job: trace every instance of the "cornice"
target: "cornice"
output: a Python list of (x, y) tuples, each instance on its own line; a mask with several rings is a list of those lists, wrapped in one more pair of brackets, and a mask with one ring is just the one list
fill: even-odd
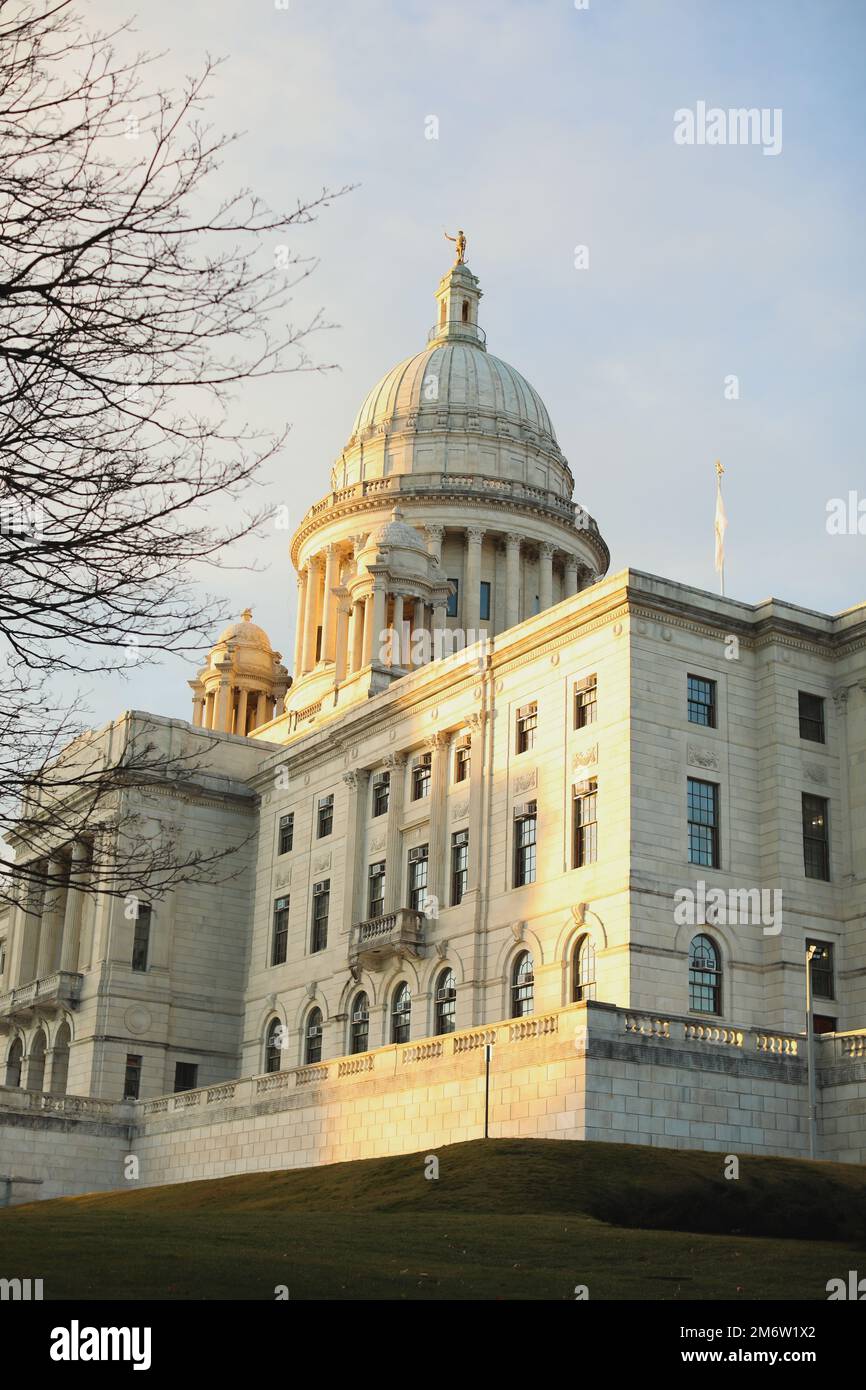
[[(489, 508), (492, 503), (507, 510), (511, 517), (540, 517), (554, 525), (567, 536), (572, 546), (583, 542), (599, 562), (599, 568), (606, 571), (610, 562), (609, 548), (599, 533), (589, 528), (577, 528), (555, 507), (546, 505), (540, 500), (522, 496), (518, 498), (497, 495), (494, 489), (484, 490), (479, 477), (479, 488), (461, 487), (459, 491), (449, 492), (442, 488), (390, 489), (337, 503), (304, 520), (292, 538), (290, 556), (296, 571), (299, 552), (308, 539), (334, 521), (342, 521), (368, 513), (380, 513), (385, 506), (416, 501), (435, 504), (437, 511), (458, 509), (469, 513)], [(503, 517), (502, 534), (514, 529), (514, 522)], [(448, 475), (442, 474), (443, 481), (447, 482)], [(467, 519), (466, 526), (471, 527), (471, 519)]]

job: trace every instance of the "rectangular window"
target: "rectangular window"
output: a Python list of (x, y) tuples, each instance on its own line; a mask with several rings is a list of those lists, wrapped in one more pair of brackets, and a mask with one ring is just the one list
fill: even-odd
[(815, 951), (811, 959), (810, 966), (812, 995), (827, 999), (835, 998), (834, 981), (833, 954), (833, 945), (827, 942), (806, 940), (806, 948), (814, 947)]
[(368, 874), (368, 916), (371, 920), (384, 914), (385, 880), (385, 860), (370, 864)]
[(146, 972), (148, 967), (150, 934), (151, 926), (151, 910), (150, 906), (139, 904), (135, 923), (131, 967), (133, 971)]
[(457, 745), (455, 751), (454, 774), (454, 782), (459, 783), (469, 779), (471, 765), (471, 747), (468, 740)]
[(575, 787), (573, 807), (574, 821), (574, 840), (573, 865), (576, 869), (597, 861), (597, 779), (591, 779)]
[(271, 962), (272, 967), (286, 962), (287, 954), (288, 926), (290, 899), (287, 895), (276, 900), (274, 904)]
[(708, 867), (719, 867), (719, 788), (716, 784), (692, 778), (688, 778), (688, 859), (690, 863)]
[(480, 586), (480, 607), (479, 616), (481, 620), (490, 620), (491, 612), (491, 584), (487, 581), (481, 581)]
[(520, 754), (534, 748), (537, 724), (537, 703), (533, 703), (517, 710), (516, 723), (516, 753)]
[(127, 1054), (126, 1058), (123, 1096), (123, 1100), (138, 1100), (140, 1091), (142, 1064), (142, 1056), (135, 1054)]
[(423, 911), (426, 903), (428, 879), (428, 845), (424, 845), (409, 850), (408, 865), (409, 907), (417, 911)]
[(805, 874), (807, 878), (829, 881), (830, 876), (828, 817), (828, 799), (808, 794), (802, 794), (803, 839)]
[(537, 803), (534, 801), (515, 807), (514, 858), (514, 887), (524, 886), (535, 882), (536, 875), (537, 825)]
[(291, 851), (293, 847), (293, 835), (294, 813), (289, 813), (279, 818), (278, 829), (278, 854), (282, 855)]
[(327, 944), (327, 936), (330, 893), (330, 880), (324, 880), (313, 885), (313, 906), (311, 940), (311, 952), (315, 953), (324, 950)]
[(6, 957), (7, 951), (5, 938), (4, 940), (0, 940), (0, 978), (5, 974), (6, 964)]
[(716, 727), (716, 682), (689, 674), (687, 678), (687, 699), (688, 721), (707, 727)]
[(799, 712), (799, 731), (801, 739), (825, 743), (825, 723), (824, 710), (825, 702), (823, 698), (800, 690), (798, 694)]
[(468, 856), (469, 834), (468, 830), (462, 830), (452, 834), (451, 851), (451, 906), (459, 905), (466, 891), (468, 882)]
[(177, 1062), (175, 1066), (175, 1075), (174, 1088), (175, 1092), (187, 1091), (196, 1089), (198, 1082), (198, 1064), (186, 1062)]
[(422, 755), (415, 763), (412, 770), (412, 800), (414, 801), (428, 797), (430, 793), (432, 769), (432, 753), (428, 752)]
[(575, 703), (574, 726), (577, 729), (585, 727), (596, 722), (597, 704), (597, 676), (593, 674), (576, 683), (575, 691)]
[(317, 838), (322, 838), (331, 834), (333, 826), (334, 795), (330, 794), (319, 798), (318, 802), (317, 825)]
[(459, 580), (455, 578), (449, 577), (448, 581), (453, 587), (453, 591), (449, 596), (447, 603), (446, 616), (454, 618), (458, 617), (459, 597)]
[(390, 782), (390, 775), (387, 771), (378, 775), (373, 784), (373, 805), (372, 812), (374, 818), (387, 813), (389, 804)]

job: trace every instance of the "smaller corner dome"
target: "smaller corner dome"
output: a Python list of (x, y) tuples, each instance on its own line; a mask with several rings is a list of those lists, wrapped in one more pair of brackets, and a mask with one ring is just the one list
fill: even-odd
[(273, 651), (270, 641), (265, 631), (260, 627), (252, 622), (252, 611), (248, 608), (241, 614), (241, 620), (230, 625), (221, 633), (214, 646), (228, 645), (253, 647), (268, 653)]
[(372, 531), (364, 547), (365, 550), (369, 549), (398, 548), (427, 554), (427, 547), (418, 530), (403, 520), (403, 512), (396, 506), (389, 520)]

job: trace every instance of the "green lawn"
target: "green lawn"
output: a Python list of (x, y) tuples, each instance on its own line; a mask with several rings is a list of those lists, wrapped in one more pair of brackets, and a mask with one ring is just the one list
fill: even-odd
[(494, 1139), (439, 1149), (439, 1179), (426, 1180), (424, 1154), (38, 1203), (0, 1212), (1, 1274), (44, 1278), (46, 1298), (272, 1299), (277, 1285), (287, 1285), (291, 1299), (573, 1299), (576, 1285), (588, 1285), (590, 1299), (826, 1299), (826, 1281), (862, 1264), (866, 1237), (866, 1171), (860, 1167), (764, 1158), (743, 1158), (738, 1181), (723, 1178), (723, 1156), (634, 1146)]

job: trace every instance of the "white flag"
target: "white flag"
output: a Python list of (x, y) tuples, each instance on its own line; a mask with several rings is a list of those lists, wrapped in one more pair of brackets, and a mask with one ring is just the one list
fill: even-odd
[(715, 570), (721, 574), (724, 569), (724, 543), (727, 526), (727, 519), (721, 489), (721, 467), (717, 465), (717, 492), (714, 528), (715, 534)]

